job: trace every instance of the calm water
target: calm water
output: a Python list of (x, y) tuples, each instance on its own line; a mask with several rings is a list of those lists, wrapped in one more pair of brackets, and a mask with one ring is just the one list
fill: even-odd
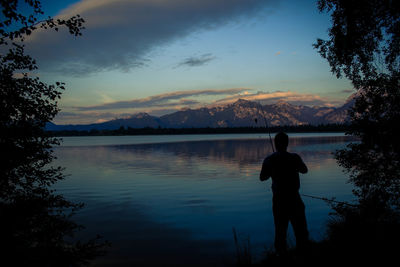
[[(230, 264), (235, 258), (232, 228), (236, 229), (241, 240), (250, 239), (253, 258), (259, 259), (265, 250), (272, 248), (274, 233), (271, 200), (271, 181), (260, 182), (258, 177), (262, 161), (271, 151), (268, 139), (259, 134), (235, 135), (201, 135), (102, 137), (74, 137), (64, 138), (64, 145), (56, 149), (57, 164), (66, 167), (67, 179), (57, 184), (57, 190), (72, 200), (85, 202), (85, 206), (74, 218), (88, 228), (79, 235), (84, 238), (100, 234), (113, 243), (107, 256), (97, 260), (94, 265), (131, 265), (192, 264)], [(336, 149), (343, 148), (350, 139), (340, 134), (292, 134), (289, 146), (290, 151), (298, 153), (309, 167), (309, 173), (301, 176), (301, 193), (347, 200), (351, 199), (351, 186), (346, 183), (346, 177), (336, 163), (332, 154)], [(303, 197), (311, 237), (316, 240), (323, 238), (325, 226), (330, 209), (323, 201)], [(289, 231), (289, 241), (294, 243), (293, 233)]]

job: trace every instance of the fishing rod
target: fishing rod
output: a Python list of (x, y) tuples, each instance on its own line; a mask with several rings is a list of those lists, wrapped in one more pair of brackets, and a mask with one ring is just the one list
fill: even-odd
[[(269, 129), (268, 125), (265, 115), (263, 107), (259, 102), (260, 107), (261, 105), (262, 116), (264, 120), (265, 126), (266, 130), (267, 129), (269, 136), (270, 143), (272, 148), (272, 151), (275, 152), (275, 151), (272, 140), (271, 136), (270, 127)], [(257, 125), (257, 118), (255, 118), (255, 122)], [(258, 113), (260, 113), (259, 111)]]
[(357, 207), (357, 205), (348, 203), (348, 202), (341, 201), (337, 201), (332, 199), (330, 199), (323, 197), (314, 196), (306, 194), (300, 194), (301, 196), (308, 197), (314, 199), (322, 200), (327, 202), (340, 204), (354, 207)]

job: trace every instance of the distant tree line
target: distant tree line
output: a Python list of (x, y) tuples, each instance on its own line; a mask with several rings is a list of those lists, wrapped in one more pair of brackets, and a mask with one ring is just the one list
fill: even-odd
[(89, 131), (68, 130), (56, 131), (47, 131), (48, 136), (107, 136), (130, 135), (168, 135), (191, 134), (222, 134), (245, 133), (258, 133), (277, 132), (281, 131), (288, 132), (344, 132), (349, 130), (349, 125), (343, 124), (324, 124), (320, 125), (308, 125), (286, 126), (275, 126), (267, 128), (263, 127), (223, 127), (213, 128), (209, 127), (205, 128), (164, 128), (160, 127), (156, 128), (149, 127), (141, 128), (121, 127), (115, 130), (101, 130), (93, 129)]

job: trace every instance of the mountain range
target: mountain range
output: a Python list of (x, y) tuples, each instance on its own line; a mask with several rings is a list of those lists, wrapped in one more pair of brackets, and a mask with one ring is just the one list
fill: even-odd
[(188, 109), (179, 111), (159, 117), (153, 116), (146, 113), (139, 113), (127, 118), (116, 119), (100, 123), (81, 125), (57, 125), (49, 122), (46, 126), (46, 130), (52, 131), (69, 130), (83, 131), (98, 130), (115, 130), (121, 127), (140, 128), (149, 127), (156, 128), (160, 127), (165, 128), (204, 128), (209, 127), (213, 128), (218, 127), (265, 127), (265, 120), (269, 126), (315, 125), (324, 124), (336, 124), (345, 123), (348, 118), (348, 110), (354, 105), (354, 96), (352, 96), (340, 107), (326, 107), (295, 105), (281, 101), (274, 104), (266, 105), (262, 105), (256, 102), (240, 99), (233, 103), (223, 106), (209, 108), (205, 107), (197, 109)]

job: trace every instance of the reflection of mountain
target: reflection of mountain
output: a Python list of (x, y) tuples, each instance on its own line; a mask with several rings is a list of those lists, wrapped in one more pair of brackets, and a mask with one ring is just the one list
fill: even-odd
[[(210, 108), (190, 109), (184, 110), (158, 117), (151, 116), (145, 113), (136, 114), (126, 119), (117, 119), (101, 123), (85, 125), (57, 125), (50, 123), (46, 126), (47, 130), (55, 131), (62, 130), (110, 130), (122, 127), (141, 128), (146, 127), (181, 128), (222, 127), (249, 127), (264, 126), (264, 117), (270, 126), (295, 125), (313, 125), (335, 123), (344, 123), (347, 119), (347, 112), (353, 105), (354, 100), (351, 96), (348, 101), (342, 106), (338, 108), (328, 107), (317, 107), (299, 106), (283, 102), (279, 102), (275, 104), (262, 106), (258, 103), (241, 99), (234, 103), (224, 106)], [(259, 122), (258, 124), (254, 123), (256, 118)]]
[[(176, 156), (189, 159), (193, 157), (206, 159), (215, 162), (222, 162), (226, 161), (243, 165), (254, 164), (258, 164), (266, 156), (273, 152), (268, 138), (260, 138), (260, 139), (238, 140), (228, 140), (206, 141), (171, 143), (154, 144), (125, 146), (121, 146), (117, 149), (128, 151), (140, 151), (140, 153), (148, 151), (155, 151), (163, 153), (173, 154)], [(298, 153), (305, 154), (326, 153), (331, 154), (335, 149), (338, 143), (343, 143), (349, 141), (351, 137), (341, 136), (336, 137), (300, 138), (290, 138), (290, 150)]]
[[(258, 173), (262, 160), (273, 151), (267, 138), (259, 138), (261, 139), (237, 140), (226, 140), (185, 142), (150, 144), (86, 147), (61, 147), (63, 156), (75, 161), (88, 161), (99, 166), (108, 166), (112, 165), (113, 168), (119, 166), (123, 169), (127, 169), (144, 172), (157, 170), (161, 173), (166, 174), (172, 174), (175, 176), (190, 177), (192, 175), (199, 177), (204, 172), (209, 173), (214, 167), (219, 168), (224, 168), (229, 172), (250, 172)], [(324, 160), (333, 160), (332, 152), (339, 146), (350, 140), (349, 137), (341, 136), (343, 137), (291, 138), (290, 143), (290, 151), (298, 153), (303, 157), (306, 162), (320, 162)], [(200, 162), (208, 167), (208, 169), (202, 169)]]

